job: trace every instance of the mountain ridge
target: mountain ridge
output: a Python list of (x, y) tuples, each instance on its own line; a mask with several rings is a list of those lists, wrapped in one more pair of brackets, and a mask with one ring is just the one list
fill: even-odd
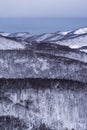
[[(79, 49), (85, 46), (87, 46), (87, 27), (83, 27), (85, 28), (80, 28), (73, 31), (62, 32), (58, 31), (53, 33), (45, 33), (37, 35), (34, 35), (28, 32), (24, 32), (8, 33), (0, 33), (0, 38), (3, 37), (3, 39), (7, 39), (22, 43), (25, 47), (25, 44), (31, 44), (35, 42), (45, 42), (61, 45), (67, 46), (73, 49), (78, 49), (82, 51), (80, 52), (84, 51), (82, 52), (87, 53), (87, 49)], [(2, 42), (0, 39), (0, 43)], [(3, 47), (2, 48), (3, 50)]]

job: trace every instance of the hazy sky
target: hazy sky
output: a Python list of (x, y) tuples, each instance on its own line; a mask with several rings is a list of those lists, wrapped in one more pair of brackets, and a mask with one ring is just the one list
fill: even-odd
[(87, 0), (0, 0), (0, 17), (24, 17), (22, 16), (27, 17), (87, 17)]

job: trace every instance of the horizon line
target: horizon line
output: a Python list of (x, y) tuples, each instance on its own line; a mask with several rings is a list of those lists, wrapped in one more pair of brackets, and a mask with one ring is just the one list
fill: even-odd
[(76, 18), (74, 19), (79, 18), (87, 18), (87, 17), (58, 17), (60, 16), (56, 17), (32, 17), (28, 16), (30, 17), (26, 16), (28, 17), (23, 16), (19, 17), (17, 16), (11, 17), (13, 16), (6, 17), (8, 16), (4, 17), (0, 16), (0, 18), (61, 18), (59, 19), (66, 18)]

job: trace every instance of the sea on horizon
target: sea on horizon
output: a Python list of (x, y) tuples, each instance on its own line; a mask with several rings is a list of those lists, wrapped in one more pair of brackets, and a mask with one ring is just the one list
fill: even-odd
[(34, 34), (49, 33), (59, 31), (69, 31), (77, 29), (82, 27), (86, 27), (87, 25), (87, 18), (0, 18), (0, 32), (8, 32), (12, 33), (17, 32), (31, 32), (29, 33)]

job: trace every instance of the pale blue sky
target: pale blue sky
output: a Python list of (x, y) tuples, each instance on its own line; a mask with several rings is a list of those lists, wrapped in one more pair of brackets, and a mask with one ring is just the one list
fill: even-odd
[(0, 17), (87, 17), (87, 0), (0, 0)]

